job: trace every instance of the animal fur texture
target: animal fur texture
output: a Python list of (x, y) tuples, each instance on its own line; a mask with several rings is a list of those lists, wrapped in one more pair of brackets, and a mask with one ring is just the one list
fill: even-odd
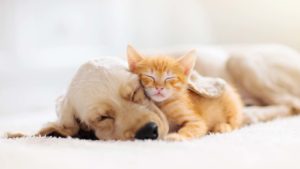
[[(187, 47), (197, 49), (197, 57), (195, 67), (196, 71), (205, 76), (210, 76), (211, 78), (196, 76), (196, 84), (209, 84), (202, 86), (192, 85), (191, 91), (204, 99), (219, 97), (224, 88), (223, 82), (215, 79), (216, 76), (224, 79), (230, 84), (235, 86), (243, 101), (246, 105), (243, 110), (243, 125), (259, 121), (267, 121), (279, 117), (284, 117), (299, 113), (300, 109), (300, 91), (299, 87), (300, 81), (300, 57), (299, 53), (286, 46), (278, 45), (254, 45), (251, 46), (203, 47), (191, 46)], [(74, 136), (79, 129), (92, 129), (96, 131), (98, 139), (117, 139), (124, 140), (133, 139), (133, 133), (148, 121), (154, 120), (159, 126), (159, 137), (162, 138), (168, 133), (168, 123), (164, 115), (157, 107), (144, 97), (143, 92), (140, 91), (140, 86), (137, 77), (126, 71), (126, 63), (121, 61), (121, 59), (103, 58), (90, 61), (82, 65), (71, 82), (66, 94), (58, 99), (57, 110), (58, 120), (45, 126), (36, 135), (42, 136), (57, 133), (64, 136)], [(186, 49), (180, 48), (166, 50), (161, 51), (158, 53), (166, 53), (175, 57), (180, 57)], [(104, 126), (97, 123), (97, 121), (104, 119), (110, 120), (112, 113), (117, 120), (112, 126), (110, 122), (105, 122)], [(216, 86), (210, 89), (217, 89), (217, 92), (206, 92), (207, 86)], [(19, 132), (8, 136), (12, 137), (25, 136)], [(104, 108), (103, 104), (111, 104), (115, 104)], [(116, 132), (109, 132), (112, 128)], [(195, 75), (192, 73), (191, 78)], [(141, 118), (145, 120), (137, 120)]]
[(166, 115), (171, 126), (176, 126), (176, 131), (166, 136), (166, 140), (181, 140), (198, 138), (210, 132), (228, 132), (240, 127), (242, 120), (242, 103), (238, 95), (230, 85), (226, 85), (224, 91), (220, 96), (213, 98), (204, 97), (189, 89), (189, 82), (191, 74), (193, 70), (196, 58), (193, 51), (192, 51), (177, 59), (163, 55), (148, 57), (143, 56), (136, 51), (133, 47), (128, 46), (128, 62), (130, 71), (138, 75), (147, 96), (153, 100)]
[[(57, 114), (58, 118), (56, 122), (49, 123), (40, 130), (36, 135), (39, 136), (76, 136), (79, 131), (93, 131), (97, 139), (104, 140), (134, 140), (137, 132), (146, 124), (150, 122), (157, 124), (158, 138), (162, 139), (168, 132), (169, 127), (166, 119), (162, 112), (151, 102), (144, 96), (143, 90), (141, 90), (137, 76), (127, 71), (126, 66), (120, 59), (115, 59), (107, 57), (92, 60), (82, 65), (77, 72), (68, 88), (67, 93), (59, 98), (57, 102)], [(21, 137), (25, 135), (20, 133), (11, 133), (7, 137)]]
[(296, 51), (289, 47), (277, 44), (262, 44), (258, 45), (241, 45), (219, 46), (192, 46), (171, 48), (157, 51), (160, 53), (166, 53), (175, 57), (176, 58), (181, 56), (184, 52), (190, 48), (196, 49), (197, 61), (196, 59), (195, 70), (204, 76), (217, 77), (224, 79), (236, 88), (246, 106), (245, 106), (243, 111), (244, 117), (243, 123), (248, 124), (261, 121), (268, 121), (280, 117), (284, 117), (299, 114), (300, 110), (300, 55), (298, 51)]

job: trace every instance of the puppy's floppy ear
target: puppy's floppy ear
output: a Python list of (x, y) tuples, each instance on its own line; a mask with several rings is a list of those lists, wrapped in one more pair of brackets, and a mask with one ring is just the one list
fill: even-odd
[(129, 69), (132, 72), (134, 72), (136, 67), (137, 63), (143, 60), (142, 54), (141, 56), (131, 45), (128, 45), (127, 50), (127, 58)]
[(223, 79), (217, 78), (208, 77), (204, 77), (199, 74), (195, 71), (192, 71), (191, 77), (190, 77), (188, 85), (188, 89), (201, 96), (209, 98), (215, 98), (220, 96), (225, 91), (226, 87), (226, 83)]
[(192, 50), (190, 51), (183, 56), (178, 59), (177, 62), (183, 67), (185, 75), (189, 76), (191, 73), (194, 67), (196, 60), (196, 50)]

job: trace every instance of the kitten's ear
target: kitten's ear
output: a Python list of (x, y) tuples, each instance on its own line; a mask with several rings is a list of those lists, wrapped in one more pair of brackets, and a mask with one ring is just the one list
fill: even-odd
[(143, 60), (143, 58), (132, 46), (128, 45), (127, 50), (127, 59), (130, 72), (131, 70), (133, 73), (136, 67), (137, 63)]
[(184, 71), (185, 75), (190, 75), (194, 67), (196, 60), (196, 50), (192, 50), (186, 54), (178, 59), (178, 63), (184, 68)]

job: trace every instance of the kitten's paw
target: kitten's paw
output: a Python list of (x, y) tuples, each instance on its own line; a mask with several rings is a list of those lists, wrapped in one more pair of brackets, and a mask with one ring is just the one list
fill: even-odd
[(230, 124), (226, 123), (220, 123), (222, 124), (218, 124), (214, 127), (213, 132), (223, 133), (232, 131), (233, 130)]
[(188, 139), (186, 137), (181, 135), (177, 133), (171, 133), (173, 134), (169, 134), (165, 136), (164, 140), (169, 141), (183, 141)]

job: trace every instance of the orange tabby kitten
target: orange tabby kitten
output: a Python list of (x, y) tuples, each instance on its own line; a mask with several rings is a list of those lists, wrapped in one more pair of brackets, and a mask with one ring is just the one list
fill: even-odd
[(128, 62), (130, 71), (139, 75), (141, 83), (144, 88), (146, 95), (154, 101), (166, 115), (171, 127), (176, 126), (178, 128), (175, 133), (171, 133), (165, 138), (168, 140), (182, 140), (201, 137), (210, 131), (215, 132), (227, 132), (239, 127), (241, 120), (241, 111), (242, 105), (239, 97), (235, 91), (228, 85), (220, 97), (214, 98), (209, 98), (203, 97), (187, 89), (188, 85), (188, 79), (194, 67), (196, 56), (191, 52), (178, 59), (165, 56), (148, 57), (144, 57), (137, 52), (130, 46), (128, 46)]

